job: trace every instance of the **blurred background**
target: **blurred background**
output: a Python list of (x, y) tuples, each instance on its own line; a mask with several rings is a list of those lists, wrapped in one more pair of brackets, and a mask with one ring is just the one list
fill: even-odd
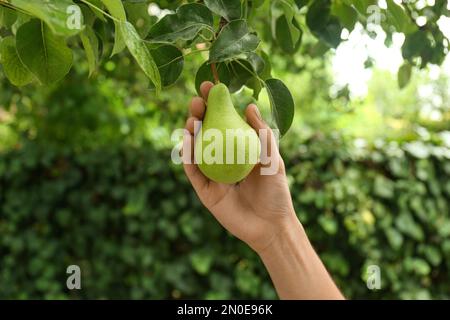
[[(197, 68), (209, 57), (202, 52), (186, 56), (183, 74), (177, 83), (155, 98), (144, 75), (129, 55), (121, 54), (103, 62), (97, 74), (90, 78), (87, 62), (80, 47), (70, 74), (61, 82), (50, 87), (28, 86), (18, 90), (6, 80), (0, 68), (0, 298), (48, 298), (77, 299), (130, 298), (160, 299), (200, 298), (210, 299), (277, 298), (270, 279), (257, 255), (244, 244), (227, 233), (201, 205), (179, 166), (172, 164), (170, 156), (174, 143), (170, 138), (174, 129), (183, 127), (190, 99), (196, 94), (194, 79)], [(286, 83), (294, 96), (296, 113), (292, 127), (281, 141), (281, 151), (286, 164), (294, 205), (312, 243), (345, 296), (357, 299), (450, 299), (450, 57), (441, 64), (414, 70), (410, 81), (402, 90), (398, 87), (397, 72), (403, 62), (400, 49), (404, 39), (400, 33), (393, 36), (386, 47), (386, 36), (381, 29), (371, 36), (357, 27), (336, 50), (320, 50), (312, 36), (305, 32), (301, 51), (294, 55), (282, 55), (273, 44), (263, 41), (262, 46), (270, 53), (273, 74)], [(80, 265), (82, 290), (68, 290), (66, 268), (72, 264)], [(368, 265), (379, 265), (381, 273), (381, 290), (369, 290), (366, 283)], [(233, 95), (241, 111), (251, 99), (252, 91), (245, 89)], [(258, 103), (265, 118), (270, 119), (269, 103), (264, 90)], [(441, 21), (441, 31), (450, 38), (450, 17)]]

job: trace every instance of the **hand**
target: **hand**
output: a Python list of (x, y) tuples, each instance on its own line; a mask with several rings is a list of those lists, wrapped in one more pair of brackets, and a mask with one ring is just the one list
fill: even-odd
[[(261, 252), (272, 244), (277, 237), (290, 223), (298, 221), (295, 215), (285, 173), (284, 163), (279, 153), (273, 132), (262, 119), (256, 105), (252, 104), (247, 107), (245, 114), (248, 124), (259, 133), (258, 129), (266, 129), (269, 154), (260, 161), (266, 165), (257, 164), (249, 176), (236, 185), (228, 185), (214, 182), (205, 177), (191, 158), (191, 164), (184, 164), (185, 172), (201, 201), (224, 227), (234, 235), (245, 242), (257, 252)], [(201, 86), (202, 97), (194, 97), (190, 106), (190, 116), (186, 123), (186, 128), (189, 133), (184, 136), (184, 146), (190, 145), (193, 149), (195, 136), (194, 129), (194, 121), (201, 121), (204, 116), (208, 94), (214, 83), (210, 82), (204, 82)], [(274, 175), (261, 175), (261, 168), (270, 165), (268, 158), (276, 164)]]

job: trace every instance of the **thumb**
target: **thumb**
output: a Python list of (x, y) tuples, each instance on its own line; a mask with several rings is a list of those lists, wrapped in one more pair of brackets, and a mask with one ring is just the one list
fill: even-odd
[(252, 128), (258, 133), (260, 129), (270, 129), (268, 125), (263, 121), (260, 113), (258, 107), (254, 104), (250, 104), (247, 108), (245, 112), (246, 117), (247, 121)]
[[(258, 108), (255, 104), (250, 104), (247, 108), (245, 112), (246, 117), (249, 124), (256, 132), (259, 136), (262, 148), (261, 153), (261, 164), (265, 166), (271, 163), (275, 157), (275, 159), (278, 162), (278, 145), (274, 134), (272, 130), (262, 119), (261, 115)], [(274, 165), (278, 168), (277, 164)]]

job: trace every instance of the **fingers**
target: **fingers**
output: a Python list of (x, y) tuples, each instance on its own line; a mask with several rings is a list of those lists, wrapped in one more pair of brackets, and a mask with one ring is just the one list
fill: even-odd
[(263, 167), (274, 166), (278, 171), (279, 165), (279, 153), (278, 148), (277, 141), (273, 132), (271, 128), (266, 124), (262, 118), (257, 106), (254, 104), (250, 104), (247, 108), (245, 112), (248, 124), (256, 131), (259, 136), (261, 144), (261, 155), (260, 160)]
[(208, 96), (209, 92), (214, 85), (213, 83), (209, 81), (206, 81), (201, 84), (200, 89), (202, 95), (205, 101), (207, 101)]
[(246, 117), (249, 124), (251, 126), (258, 132), (259, 129), (270, 129), (264, 121), (263, 121), (258, 108), (255, 104), (250, 104), (247, 108), (245, 112)]
[(208, 180), (201, 172), (198, 167), (194, 162), (194, 145), (195, 141), (194, 137), (188, 128), (189, 122), (191, 121), (193, 122), (195, 118), (192, 117), (188, 119), (186, 125), (186, 129), (189, 130), (185, 132), (183, 139), (183, 167), (186, 175), (194, 188), (199, 195), (201, 194), (204, 189), (208, 186)]
[(208, 95), (210, 90), (214, 85), (212, 82), (206, 81), (201, 84), (200, 89), (202, 97), (194, 97), (191, 102), (190, 107), (190, 114), (194, 117), (198, 118), (199, 120), (203, 119), (206, 107), (205, 101), (207, 101)]
[(205, 104), (204, 100), (200, 97), (194, 97), (191, 102), (190, 107), (190, 114), (194, 117), (198, 119), (203, 119), (203, 118), (205, 111)]

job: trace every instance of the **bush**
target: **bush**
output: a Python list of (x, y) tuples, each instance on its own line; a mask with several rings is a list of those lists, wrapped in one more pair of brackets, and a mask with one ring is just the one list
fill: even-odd
[[(274, 298), (275, 294), (268, 275), (258, 257), (244, 244), (229, 235), (202, 206), (185, 178), (181, 167), (169, 164), (170, 150), (157, 148), (150, 144), (139, 147), (123, 145), (80, 150), (57, 148), (34, 142), (0, 155), (0, 298)], [(449, 298), (450, 236), (449, 200), (450, 196), (450, 148), (420, 141), (400, 146), (389, 143), (374, 148), (358, 147), (337, 137), (315, 137), (298, 146), (293, 146), (285, 156), (295, 208), (313, 243), (339, 286), (348, 298)], [(369, 291), (365, 284), (366, 266), (376, 264), (381, 267), (382, 290)], [(82, 290), (66, 290), (66, 267), (72, 264), (80, 265), (82, 272)]]

